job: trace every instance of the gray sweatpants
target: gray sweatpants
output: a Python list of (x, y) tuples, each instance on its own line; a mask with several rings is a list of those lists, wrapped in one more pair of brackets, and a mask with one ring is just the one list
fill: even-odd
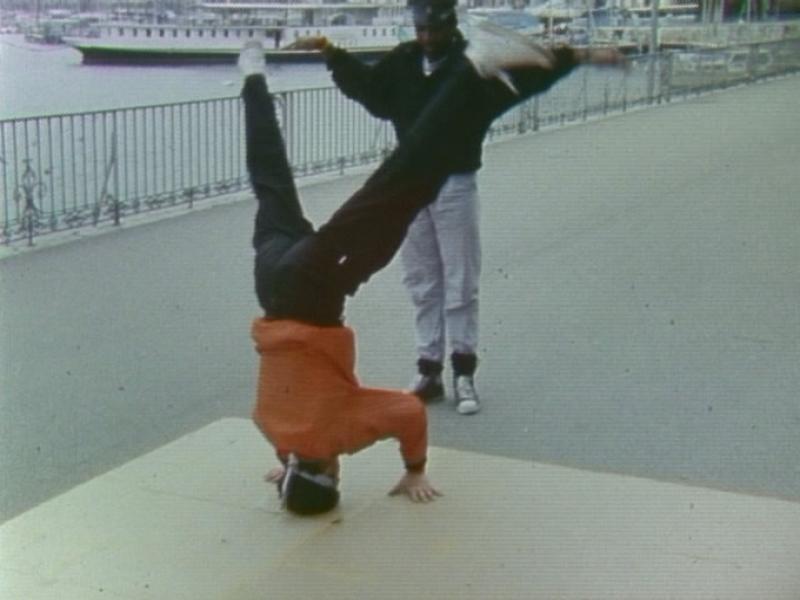
[(452, 352), (476, 354), (478, 339), (479, 280), (481, 264), (481, 252), (479, 230), (479, 203), (476, 172), (450, 175), (434, 202), (421, 210), (411, 225), (401, 249), (401, 255), (404, 272), (403, 281), (411, 297), (415, 310), (415, 322), (418, 357), (443, 363), (448, 340)]

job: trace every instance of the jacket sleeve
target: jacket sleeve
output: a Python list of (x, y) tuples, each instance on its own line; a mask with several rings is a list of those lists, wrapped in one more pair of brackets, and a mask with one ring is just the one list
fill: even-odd
[(399, 442), (402, 459), (407, 470), (413, 472), (424, 472), (427, 455), (427, 415), (424, 405), (416, 396), (403, 392), (371, 388), (360, 388), (350, 429), (349, 452), (355, 452), (381, 439), (394, 438)]
[(367, 65), (343, 49), (335, 48), (326, 60), (327, 67), (331, 72), (333, 80), (340, 90), (349, 98), (361, 104), (373, 116), (384, 119), (389, 119), (392, 115), (392, 87), (391, 64), (393, 60), (393, 52), (387, 55), (374, 65)]

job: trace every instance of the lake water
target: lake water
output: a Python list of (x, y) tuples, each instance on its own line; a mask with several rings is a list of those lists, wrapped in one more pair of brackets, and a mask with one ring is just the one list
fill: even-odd
[[(235, 65), (198, 66), (122, 66), (82, 65), (79, 51), (67, 46), (49, 46), (29, 43), (20, 35), (0, 35), (0, 119), (16, 118), (88, 111), (235, 96), (239, 91), (241, 76)], [(269, 68), (270, 84), (273, 91), (330, 85), (332, 79), (322, 63), (305, 65), (274, 65)]]
[[(238, 96), (242, 76), (235, 65), (137, 66), (105, 65), (82, 65), (79, 51), (64, 45), (51, 46), (27, 43), (21, 35), (0, 35), (0, 119), (31, 117)], [(560, 82), (546, 95), (546, 101), (563, 107), (582, 102), (586, 94), (605, 94), (608, 87), (612, 96), (621, 96), (623, 84), (628, 87), (628, 98), (639, 95), (647, 74), (646, 63), (641, 63), (623, 79), (618, 72), (580, 69)], [(333, 80), (322, 62), (304, 65), (270, 65), (268, 69), (271, 91), (331, 86)]]

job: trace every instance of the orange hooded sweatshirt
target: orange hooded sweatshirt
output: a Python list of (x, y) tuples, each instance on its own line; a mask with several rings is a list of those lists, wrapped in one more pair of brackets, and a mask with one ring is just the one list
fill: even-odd
[(425, 407), (416, 396), (404, 392), (361, 387), (355, 375), (355, 340), (353, 331), (348, 327), (319, 327), (292, 320), (258, 318), (253, 321), (251, 333), (260, 357), (257, 397), (252, 419), (275, 448), (278, 455), (285, 458), (291, 451), (305, 459), (330, 459), (342, 453), (351, 454), (385, 438), (396, 438), (400, 444), (400, 451), (407, 468), (413, 471), (423, 471), (427, 452), (427, 424)]

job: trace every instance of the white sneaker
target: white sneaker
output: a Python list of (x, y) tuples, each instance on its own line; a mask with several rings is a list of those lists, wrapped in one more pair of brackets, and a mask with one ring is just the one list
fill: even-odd
[(473, 377), (465, 375), (454, 377), (454, 388), (457, 412), (463, 415), (475, 414), (480, 411), (480, 403), (478, 395), (475, 389)]
[(265, 55), (262, 43), (258, 40), (253, 39), (246, 41), (239, 55), (237, 63), (240, 70), (245, 77), (256, 74), (265, 74)]
[(518, 92), (505, 69), (516, 67), (535, 66), (551, 69), (556, 59), (550, 50), (511, 30), (486, 21), (481, 21), (469, 27), (469, 42), (465, 54), (481, 77), (488, 79), (495, 77), (508, 86), (514, 93)]

